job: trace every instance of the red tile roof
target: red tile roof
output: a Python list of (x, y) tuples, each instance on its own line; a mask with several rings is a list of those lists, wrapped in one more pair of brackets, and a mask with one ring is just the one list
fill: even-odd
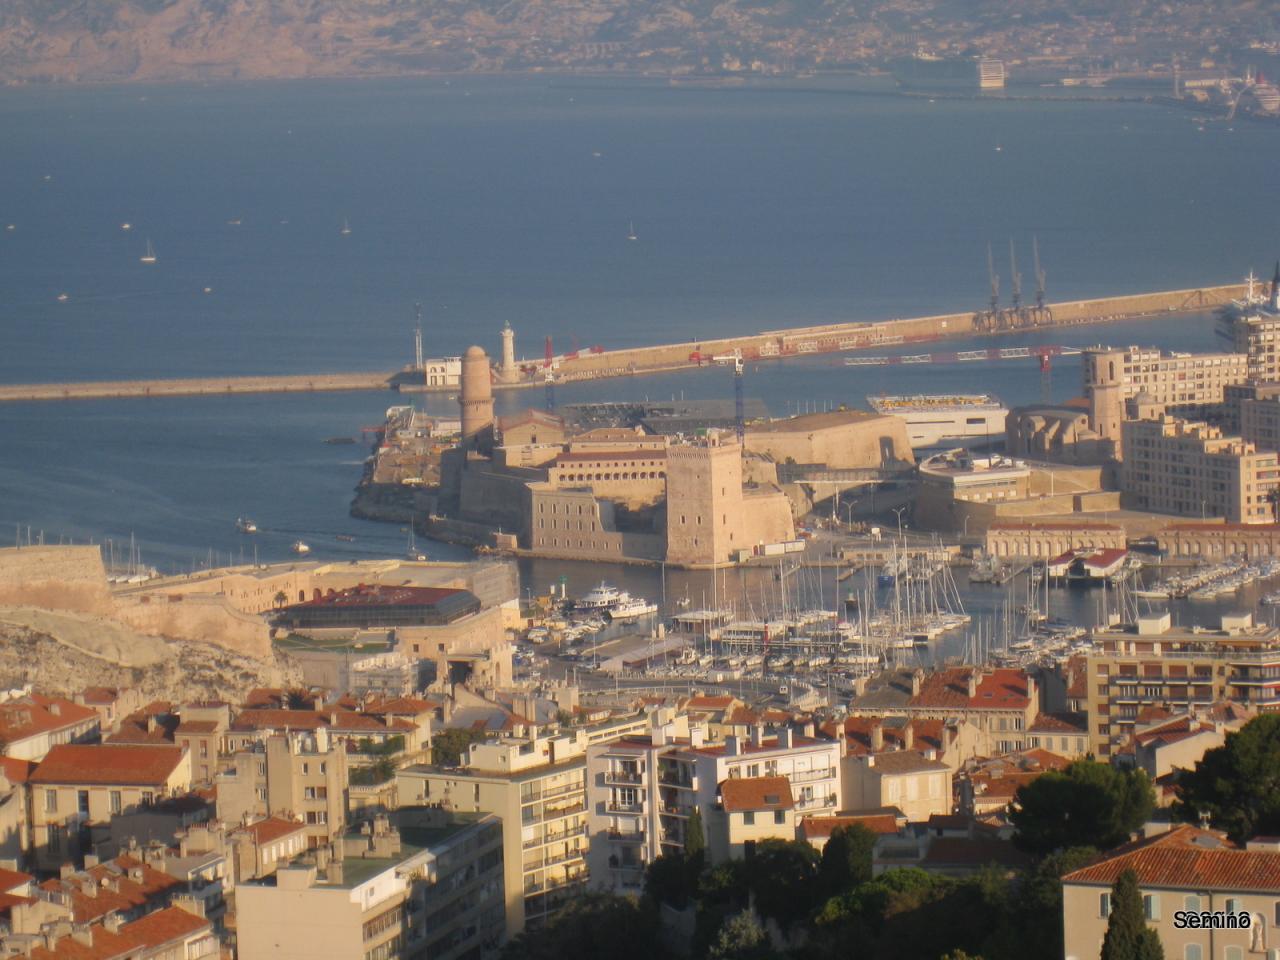
[(15, 890), (33, 882), (35, 878), (27, 873), (0, 868), (0, 892), (11, 893)]
[(84, 784), (158, 786), (164, 784), (177, 768), (185, 752), (177, 747), (90, 745), (63, 744), (54, 746), (30, 777), (32, 784)]
[(37, 766), (35, 762), (8, 757), (0, 757), (0, 772), (12, 783), (27, 783), (31, 773)]
[(85, 704), (101, 705), (106, 706), (115, 702), (121, 697), (121, 692), (118, 688), (92, 686), (84, 688), (83, 697)]
[(219, 725), (218, 721), (203, 720), (189, 720), (180, 722), (175, 731), (175, 735), (187, 734), (192, 735), (201, 735), (218, 732)]
[(872, 716), (854, 716), (845, 718), (842, 725), (830, 721), (822, 725), (823, 734), (834, 737), (837, 732), (843, 732), (847, 742), (847, 750), (850, 755), (859, 756), (871, 752), (873, 731), (877, 725), (882, 729), (884, 750), (906, 749), (906, 728), (911, 727), (912, 749), (928, 748), (941, 751), (944, 747), (946, 721), (939, 719), (911, 719), (902, 724), (895, 719), (894, 725), (886, 725), (884, 718)]
[(993, 864), (1008, 867), (1021, 867), (1031, 863), (1031, 857), (1015, 848), (1011, 842), (988, 837), (973, 838), (949, 837), (939, 837), (931, 841), (923, 862), (924, 867), (969, 866), (977, 867)]
[[(52, 879), (39, 884), (43, 891), (68, 895), (74, 922), (86, 922), (100, 919), (113, 912), (124, 913), (155, 905), (179, 890), (182, 882), (126, 853), (112, 860), (72, 875), (65, 879)], [(92, 895), (85, 892), (85, 887), (92, 889)]]
[(1028, 729), (1029, 732), (1037, 733), (1087, 734), (1087, 721), (1084, 715), (1071, 713), (1040, 713)]
[(324, 727), (340, 732), (372, 733), (377, 732), (410, 732), (417, 729), (413, 723), (393, 716), (389, 722), (374, 716), (347, 710), (322, 710), (246, 709), (236, 716), (231, 728), (236, 731), (277, 730), (314, 730)]
[(826, 817), (807, 816), (802, 819), (801, 826), (802, 834), (806, 840), (829, 838), (837, 827), (849, 827), (859, 823), (876, 834), (885, 835), (898, 833), (897, 819), (891, 814), (871, 814), (869, 815), (845, 815)]
[(1112, 885), (1124, 869), (1134, 869), (1141, 886), (1199, 890), (1242, 892), (1254, 891), (1272, 893), (1280, 892), (1280, 853), (1243, 850), (1233, 846), (1216, 834), (1188, 825), (1182, 825), (1166, 833), (1127, 844), (1092, 864), (1063, 877), (1064, 884)]
[(955, 667), (928, 675), (922, 681), (920, 693), (911, 699), (910, 706), (932, 708), (962, 708), (972, 710), (1023, 710), (1030, 704), (1028, 678), (1021, 669), (1001, 668), (979, 672), (975, 695), (971, 698), (968, 693), (968, 681), (970, 674), (979, 669), (975, 667)]
[(631, 451), (592, 452), (578, 452), (561, 454), (555, 458), (555, 464), (595, 461), (603, 462), (610, 461), (665, 460), (667, 455), (665, 450), (644, 448)]
[(306, 830), (306, 824), (277, 817), (270, 817), (251, 824), (244, 828), (252, 837), (254, 842), (259, 845), (271, 842)]
[(99, 716), (96, 710), (62, 698), (49, 697), (38, 694), (29, 695), (0, 704), (0, 738), (9, 744), (53, 731), (66, 729), (98, 722)]
[(212, 929), (208, 920), (177, 907), (170, 907), (150, 914), (122, 927), (120, 933), (140, 947), (157, 947), (198, 933), (205, 929)]
[(782, 776), (727, 779), (720, 784), (721, 804), (726, 812), (793, 809), (795, 805), (788, 779)]

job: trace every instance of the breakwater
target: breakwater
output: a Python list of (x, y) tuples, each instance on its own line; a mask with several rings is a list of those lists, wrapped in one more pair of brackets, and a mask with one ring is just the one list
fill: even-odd
[[(751, 361), (878, 348), (964, 336), (1017, 332), (1005, 329), (987, 330), (975, 327), (973, 312), (789, 328), (744, 335), (555, 357), (552, 372), (556, 384), (700, 367), (736, 355)], [(410, 383), (406, 372), (382, 372), (55, 383), (0, 385), (0, 402), (298, 392), (392, 390), (403, 388), (426, 392), (455, 392), (458, 386), (428, 387)], [(1245, 294), (1243, 283), (1047, 304), (1053, 319), (1034, 328), (1042, 328), (1174, 314), (1213, 309)], [(524, 373), (517, 379), (495, 382), (495, 389), (538, 387), (546, 381), (541, 361), (527, 361)]]

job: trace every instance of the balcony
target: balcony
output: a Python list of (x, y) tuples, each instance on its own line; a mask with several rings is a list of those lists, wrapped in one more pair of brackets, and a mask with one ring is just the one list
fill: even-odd
[(606, 834), (610, 840), (622, 843), (631, 843), (644, 844), (646, 837), (646, 833), (642, 830), (625, 831), (615, 830), (611, 830)]
[(545, 821), (566, 817), (576, 813), (582, 812), (585, 808), (584, 803), (577, 803), (569, 806), (545, 810), (538, 819)]
[(525, 840), (521, 846), (525, 849), (529, 849), (567, 839), (586, 835), (588, 827), (584, 826), (541, 837)]
[(643, 779), (643, 775), (638, 772), (623, 770), (610, 770), (605, 773), (604, 780), (606, 784), (614, 784), (627, 786), (640, 784)]
[(684, 818), (688, 818), (693, 812), (695, 808), (691, 805), (664, 803), (660, 809), (662, 814)]
[(561, 796), (572, 793), (582, 793), (585, 788), (584, 783), (573, 783), (544, 790), (538, 790), (521, 798), (521, 803), (526, 804), (542, 800)]
[(632, 802), (608, 801), (606, 804), (606, 810), (613, 813), (636, 814), (640, 814), (644, 812), (644, 806), (643, 802)]
[(807, 771), (796, 771), (786, 777), (792, 783), (808, 783), (820, 780), (833, 779), (837, 777), (836, 771), (830, 768)]
[(662, 785), (683, 789), (695, 789), (695, 782), (696, 778), (677, 770), (667, 770), (660, 771), (659, 780)]

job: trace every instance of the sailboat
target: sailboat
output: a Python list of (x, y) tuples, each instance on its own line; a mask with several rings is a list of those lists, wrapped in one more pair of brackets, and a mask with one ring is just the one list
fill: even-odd
[(406, 554), (408, 560), (418, 562), (424, 562), (428, 560), (427, 556), (419, 551), (416, 545), (416, 541), (412, 525), (409, 530), (408, 547)]
[(144, 254), (140, 259), (140, 262), (148, 264), (157, 263), (157, 258), (153, 246), (149, 238), (146, 243), (146, 250)]
[(351, 235), (351, 229), (347, 220), (344, 218), (343, 224), (340, 230), (340, 234), (343, 236)]
[(634, 229), (634, 225), (633, 221), (629, 221), (629, 231), (627, 237), (628, 241), (635, 241), (639, 239)]

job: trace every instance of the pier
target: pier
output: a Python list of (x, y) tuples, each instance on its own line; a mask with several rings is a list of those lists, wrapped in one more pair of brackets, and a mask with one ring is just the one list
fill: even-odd
[[(1233, 284), (1048, 304), (1050, 321), (1008, 329), (992, 330), (975, 325), (975, 312), (779, 329), (748, 335), (594, 352), (554, 357), (551, 368), (552, 382), (561, 384), (711, 366), (738, 358), (750, 362), (807, 355), (874, 349), (960, 337), (1012, 334), (1035, 329), (1168, 315), (1213, 309), (1245, 295), (1245, 284)], [(277, 375), (0, 385), (0, 402), (383, 390), (452, 393), (458, 386), (428, 387), (410, 383), (411, 371), (384, 372)], [(525, 370), (537, 369), (515, 381), (493, 383), (496, 390), (541, 387), (548, 381), (543, 361), (525, 361)]]

